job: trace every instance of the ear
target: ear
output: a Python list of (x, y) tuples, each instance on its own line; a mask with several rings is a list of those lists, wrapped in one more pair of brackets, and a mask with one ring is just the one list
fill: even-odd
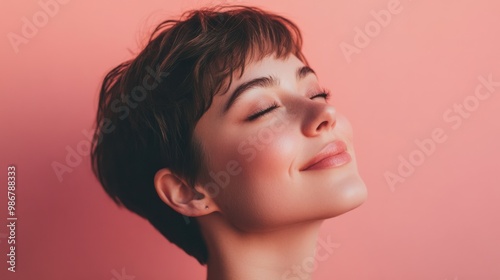
[(172, 172), (167, 168), (160, 169), (155, 175), (154, 180), (155, 188), (160, 198), (173, 209), (179, 213), (186, 216), (193, 217), (205, 215), (218, 210), (216, 205), (208, 193), (205, 192), (205, 189), (200, 186), (189, 186), (186, 181)]

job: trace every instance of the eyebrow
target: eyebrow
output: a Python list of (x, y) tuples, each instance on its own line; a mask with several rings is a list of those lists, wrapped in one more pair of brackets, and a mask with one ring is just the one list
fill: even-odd
[[(268, 76), (266, 77), (262, 77), (253, 79), (238, 86), (232, 93), (225, 106), (224, 105), (223, 113), (226, 113), (235, 101), (245, 92), (253, 88), (267, 88), (272, 87), (278, 85), (279, 80), (272, 76)], [(314, 70), (308, 66), (301, 66), (296, 71), (296, 76), (297, 80), (301, 80), (309, 74), (316, 74)]]

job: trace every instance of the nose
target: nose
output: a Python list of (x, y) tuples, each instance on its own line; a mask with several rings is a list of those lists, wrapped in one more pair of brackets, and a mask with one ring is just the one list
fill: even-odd
[(312, 101), (314, 102), (307, 102), (309, 103), (307, 108), (305, 108), (305, 116), (303, 120), (302, 128), (303, 134), (309, 137), (313, 137), (321, 134), (325, 132), (333, 130), (336, 124), (336, 109), (331, 105), (326, 103), (318, 102)]

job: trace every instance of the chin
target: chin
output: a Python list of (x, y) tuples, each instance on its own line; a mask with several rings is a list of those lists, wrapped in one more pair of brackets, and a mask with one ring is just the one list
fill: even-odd
[(330, 214), (328, 218), (332, 218), (341, 215), (361, 206), (366, 200), (368, 194), (366, 186), (363, 180), (358, 176), (354, 178), (350, 179), (348, 183), (337, 193), (335, 201), (332, 204), (332, 208)]

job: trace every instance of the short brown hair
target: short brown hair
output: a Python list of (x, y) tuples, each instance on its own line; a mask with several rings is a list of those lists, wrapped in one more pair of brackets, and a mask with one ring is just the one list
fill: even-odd
[(213, 96), (218, 93), (225, 93), (231, 85), (233, 72), (240, 71), (240, 78), (243, 73), (248, 57), (254, 57), (258, 60), (273, 53), (280, 59), (292, 54), (307, 64), (302, 52), (302, 38), (300, 30), (293, 22), (281, 16), (266, 12), (259, 8), (244, 6), (219, 6), (188, 11), (181, 15), (180, 20), (165, 20), (155, 28), (143, 50), (134, 58), (118, 65), (105, 76), (100, 92), (91, 157), (93, 171), (107, 193), (119, 206), (124, 207), (146, 219), (170, 241), (198, 260), (200, 264), (206, 264), (208, 257), (207, 248), (195, 218), (187, 223), (182, 215), (172, 209), (160, 199), (155, 190), (153, 179), (156, 172), (162, 168), (168, 168), (194, 186), (204, 165), (203, 153), (200, 141), (204, 139), (194, 139), (193, 132), (197, 122), (211, 104)]

